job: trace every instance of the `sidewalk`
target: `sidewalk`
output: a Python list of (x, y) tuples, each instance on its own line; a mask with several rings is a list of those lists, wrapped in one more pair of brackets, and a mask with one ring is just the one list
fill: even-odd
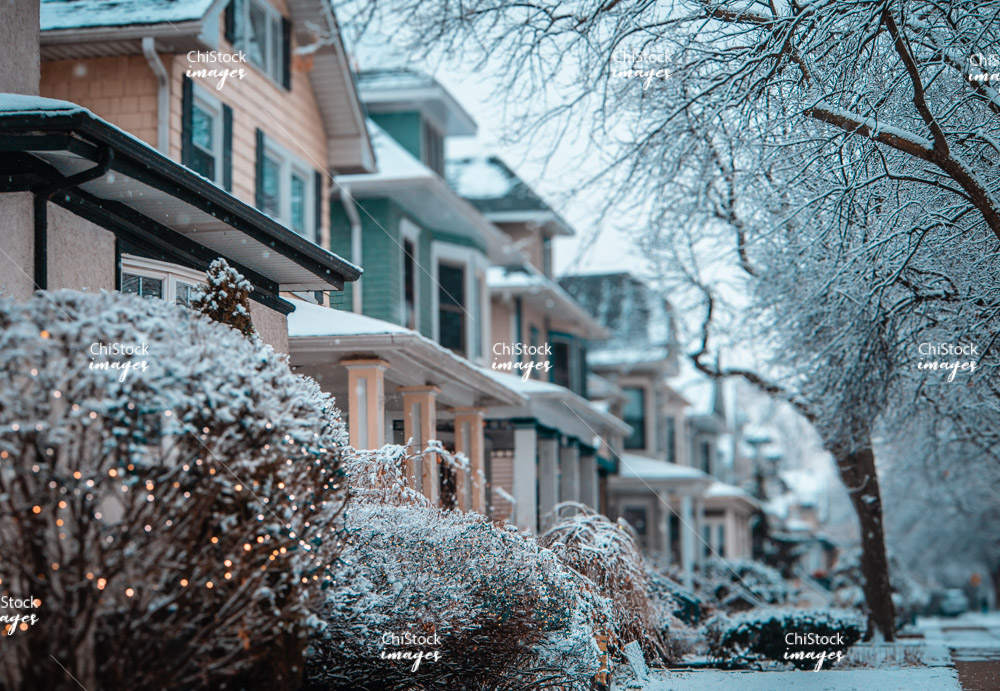
[(935, 618), (920, 621), (927, 641), (933, 641), (946, 649), (956, 669), (963, 691), (995, 691), (1000, 688), (1000, 612), (992, 612), (985, 614), (969, 613), (953, 619)]

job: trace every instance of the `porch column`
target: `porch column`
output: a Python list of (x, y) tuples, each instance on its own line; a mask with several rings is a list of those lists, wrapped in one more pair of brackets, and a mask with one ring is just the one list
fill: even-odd
[(685, 588), (693, 590), (693, 571), (695, 560), (695, 544), (697, 540), (695, 533), (696, 527), (694, 522), (692, 497), (682, 494), (681, 501), (681, 563)]
[(570, 501), (577, 502), (580, 498), (580, 455), (579, 442), (575, 439), (569, 441), (568, 445), (561, 448), (559, 461), (560, 467), (560, 478), (559, 501)]
[(704, 500), (701, 498), (694, 498), (694, 507), (696, 533), (695, 552), (695, 560), (696, 568), (700, 570), (703, 569), (706, 559), (708, 546), (704, 537), (705, 532), (704, 527), (706, 525), (704, 513)]
[(658, 495), (659, 501), (658, 506), (660, 510), (660, 518), (659, 527), (661, 538), (661, 547), (663, 554), (663, 559), (665, 564), (669, 564), (672, 559), (672, 548), (670, 536), (670, 521), (671, 511), (669, 497), (667, 491), (660, 491)]
[(743, 558), (741, 542), (737, 526), (737, 516), (735, 512), (732, 508), (727, 508), (724, 513), (723, 527), (724, 533), (724, 553), (723, 555), (726, 560), (734, 560)]
[(537, 516), (537, 500), (536, 483), (538, 475), (537, 470), (537, 432), (533, 422), (515, 423), (514, 438), (514, 452), (513, 493), (516, 503), (514, 510), (513, 522), (518, 528), (534, 533), (538, 533)]
[[(408, 440), (412, 438), (414, 443), (409, 449), (410, 455), (422, 452), (430, 440), (437, 438), (437, 426), (436, 399), (440, 389), (435, 386), (420, 386), (416, 387), (401, 387), (397, 390), (402, 393), (404, 417), (404, 435)], [(420, 458), (411, 459), (408, 464), (407, 473), (414, 487), (419, 490), (436, 506), (439, 502), (439, 460), (436, 454), (425, 454)]]
[(599, 478), (598, 473), (596, 453), (592, 451), (588, 451), (580, 454), (579, 497), (579, 501), (596, 511), (600, 510), (598, 496), (598, 484)]
[(558, 469), (559, 439), (555, 437), (544, 437), (538, 440), (538, 495), (539, 532), (543, 532), (553, 523), (550, 515), (558, 502), (558, 494), (559, 490), (557, 477)]
[(341, 364), (348, 370), (348, 425), (350, 444), (357, 449), (378, 449), (385, 443), (385, 411), (384, 374), (389, 364), (381, 359), (369, 359), (342, 360)]
[(463, 453), (470, 459), (470, 473), (463, 473), (458, 483), (459, 491), (459, 508), (466, 511), (470, 510), (485, 514), (486, 508), (485, 496), (484, 457), (484, 408), (459, 408), (453, 410), (455, 417), (456, 451)]

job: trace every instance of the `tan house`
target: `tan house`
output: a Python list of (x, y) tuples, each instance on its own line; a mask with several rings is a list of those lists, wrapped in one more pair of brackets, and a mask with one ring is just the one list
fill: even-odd
[[(0, 136), (5, 152), (0, 196), (4, 270), (0, 272), (0, 287), (6, 295), (25, 296), (35, 289), (123, 290), (182, 302), (212, 260), (223, 256), (253, 283), (252, 317), (263, 337), (281, 351), (288, 348), (285, 316), (294, 306), (285, 298), (294, 293), (339, 290), (359, 276), (361, 270), (290, 229), (283, 219), (267, 214), (135, 136), (114, 118), (122, 100), (89, 102), (98, 112), (76, 102), (54, 98), (58, 95), (82, 96), (116, 88), (131, 91), (132, 83), (87, 57), (72, 59), (73, 94), (55, 89), (44, 55), (39, 70), (39, 26), (51, 26), (52, 10), (61, 17), (74, 10), (93, 9), (94, 3), (70, 2), (21, 3), (5, 19), (22, 26), (16, 41), (4, 43), (6, 69), (0, 84), (8, 93), (0, 97)], [(72, 42), (72, 29), (60, 29), (68, 54), (100, 55), (111, 49), (125, 56), (143, 42), (128, 42), (129, 30), (111, 31), (101, 23), (137, 17), (118, 4), (114, 12), (81, 12), (81, 34)], [(172, 20), (173, 3), (152, 13), (166, 23)], [(122, 39), (110, 49), (102, 43)], [(140, 17), (143, 4), (134, 3)]]
[[(213, 195), (224, 193), (256, 211), (306, 253), (329, 247), (329, 212), (332, 171), (371, 171), (374, 158), (336, 21), (327, 3), (311, 0), (280, 2), (257, 0), (98, 3), (91, 0), (42, 0), (40, 14), (41, 96), (73, 102), (202, 177)], [(146, 284), (171, 287), (193, 277), (175, 271), (176, 260), (168, 252), (128, 246), (120, 254), (120, 275), (153, 280), (126, 280), (125, 288), (143, 291)], [(205, 226), (200, 218), (178, 207), (172, 217), (202, 239), (212, 230), (218, 252), (245, 241), (221, 228), (229, 216), (216, 213), (213, 229)], [(282, 281), (273, 286), (273, 293), (320, 302), (339, 281)], [(283, 318), (254, 314), (260, 330), (283, 350), (287, 350)], [(248, 269), (279, 262), (265, 240)], [(348, 272), (352, 281), (360, 275), (355, 266)]]

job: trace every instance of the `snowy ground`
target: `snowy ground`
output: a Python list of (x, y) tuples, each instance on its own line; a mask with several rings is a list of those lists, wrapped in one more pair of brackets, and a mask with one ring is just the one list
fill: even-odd
[[(759, 672), (704, 670), (659, 670), (651, 672), (645, 684), (634, 686), (616, 684), (615, 690), (635, 688), (646, 691), (707, 690), (773, 691), (779, 689), (792, 689), (804, 691), (956, 691), (967, 689), (1000, 688), (1000, 670), (1000, 612), (985, 614), (971, 613), (951, 619), (932, 618), (921, 620), (918, 627), (924, 636), (924, 640), (908, 642), (919, 650), (924, 666), (898, 666), (870, 669), (837, 669), (814, 672), (793, 671)], [(855, 648), (863, 655), (877, 656), (878, 646), (866, 650)]]

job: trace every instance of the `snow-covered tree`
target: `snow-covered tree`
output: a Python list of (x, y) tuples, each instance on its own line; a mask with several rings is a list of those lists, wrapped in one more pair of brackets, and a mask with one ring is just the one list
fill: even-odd
[(246, 279), (223, 258), (212, 261), (207, 272), (207, 283), (201, 287), (192, 300), (191, 307), (215, 321), (229, 325), (246, 336), (251, 336), (255, 332), (250, 313), (249, 296), (253, 288), (250, 282)]
[[(870, 635), (877, 629), (891, 639), (894, 619), (874, 447), (877, 436), (929, 400), (919, 382), (913, 383), (914, 349), (923, 338), (970, 339), (992, 344), (996, 239), (1000, 234), (1000, 181), (995, 173), (1000, 157), (1000, 99), (974, 58), (990, 50), (1000, 17), (980, 2), (936, 3), (925, 0), (800, 3), (682, 1), (670, 3), (590, 3), (580, 0), (514, 3), (486, 0), (469, 5), (398, 0), (387, 3), (363, 3), (363, 21), (385, 12), (412, 38), (409, 47), (445, 53), (478, 49), (482, 64), (496, 66), (504, 92), (524, 97), (536, 116), (532, 137), (549, 125), (557, 141), (579, 121), (593, 122), (590, 140), (601, 143), (600, 159), (609, 163), (588, 182), (602, 186), (610, 208), (641, 213), (648, 219), (647, 250), (669, 277), (696, 290), (706, 315), (692, 353), (700, 369), (716, 376), (740, 376), (794, 404), (816, 427), (836, 463), (858, 518)], [(756, 345), (759, 366), (720, 367), (719, 342), (727, 321), (741, 322), (732, 339), (745, 344), (750, 325), (768, 337)], [(627, 71), (660, 66), (635, 60), (642, 51), (663, 57), (669, 74), (637, 79)], [(740, 267), (743, 277), (719, 280), (721, 262)], [(727, 311), (726, 290), (746, 298)], [(973, 384), (994, 398), (982, 372)]]
[(174, 689), (296, 685), (302, 674), (307, 618), (333, 580), (344, 496), (339, 460), (347, 435), (333, 401), (313, 382), (290, 372), (285, 357), (181, 306), (117, 293), (88, 294), (64, 291), (37, 294), (24, 304), (0, 299), (0, 526), (0, 586), (5, 596), (40, 599), (36, 624), (4, 638), (0, 676), (6, 688), (68, 688), (67, 673), (89, 689), (151, 688)]

